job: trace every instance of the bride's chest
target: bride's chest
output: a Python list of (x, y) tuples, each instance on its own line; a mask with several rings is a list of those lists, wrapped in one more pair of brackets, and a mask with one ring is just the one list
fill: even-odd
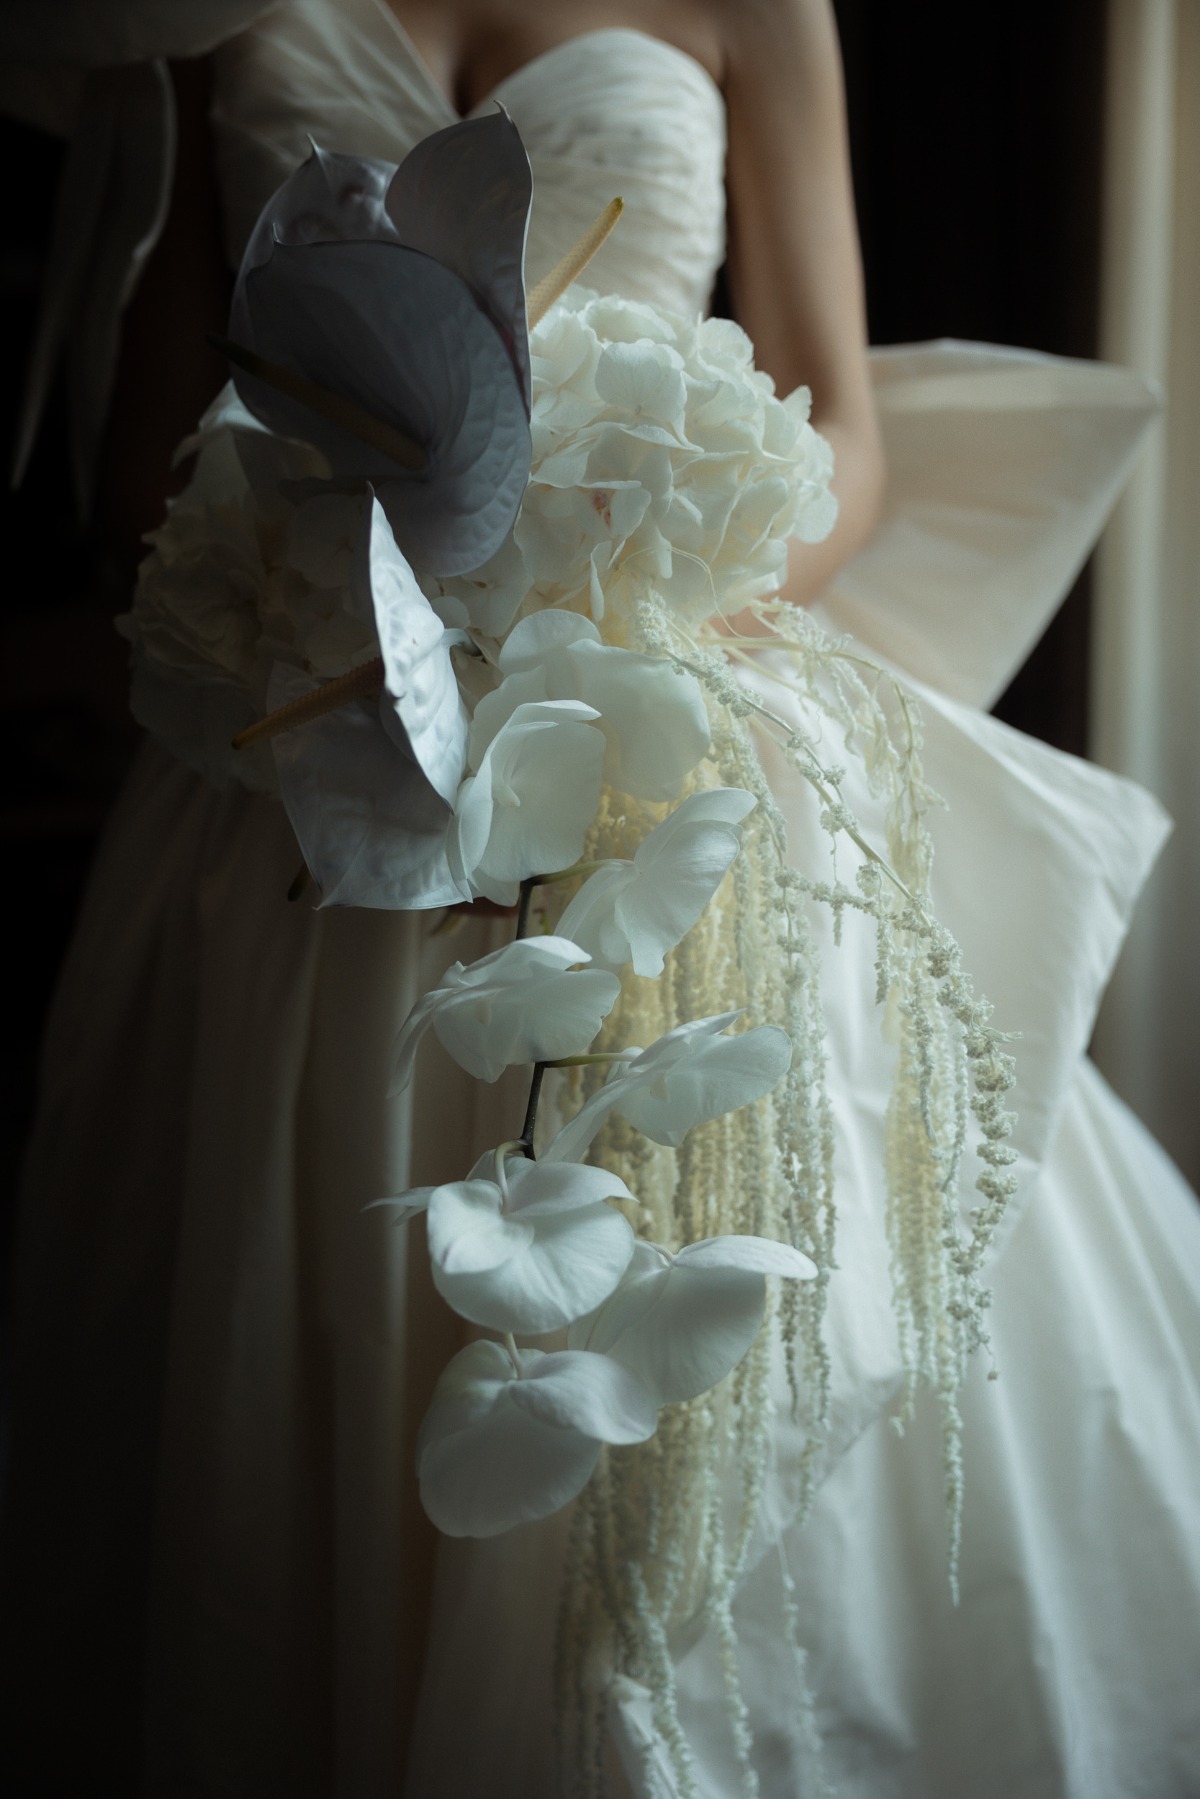
[[(639, 29), (604, 26), (556, 41), (501, 77), (471, 110), (477, 115), (502, 102), (522, 133), (533, 169), (535, 194), (527, 261), (531, 281), (539, 278), (615, 194), (626, 202), (621, 225), (588, 272), (590, 284), (690, 311), (703, 307), (723, 256), (725, 120), (721, 95), (711, 75), (692, 55)], [(265, 199), (305, 155), (310, 136), (326, 148), (399, 160), (413, 144), (461, 116), (387, 0), (286, 0), (255, 27), (217, 53), (214, 122), (229, 255), (235, 260)]]

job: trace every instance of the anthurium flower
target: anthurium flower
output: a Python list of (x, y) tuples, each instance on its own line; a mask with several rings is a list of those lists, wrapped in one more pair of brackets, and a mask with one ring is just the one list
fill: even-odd
[(468, 745), (474, 770), (460, 789), (447, 848), (451, 867), (459, 883), (503, 905), (515, 902), (521, 879), (570, 865), (579, 858), (599, 802), (605, 741), (595, 724), (596, 710), (576, 700), (519, 703), (474, 764), (475, 732)]
[(702, 691), (693, 676), (678, 672), (668, 660), (605, 644), (592, 621), (568, 610), (550, 608), (521, 619), (509, 634), (500, 653), (499, 666), (505, 677), (541, 671), (546, 699), (577, 699), (595, 708), (606, 740), (605, 779), (617, 790), (645, 800), (663, 801), (675, 798), (683, 780), (708, 750), (712, 736)]
[(273, 197), (252, 234), (237, 278), (230, 332), (250, 352), (324, 390), (419, 446), (425, 466), (414, 469), (301, 399), (235, 364), (235, 383), (246, 405), (276, 432), (310, 441), (325, 455), (333, 477), (372, 483), (405, 552), (421, 569), (447, 576), (475, 569), (501, 546), (516, 516), (530, 471), (529, 368), (521, 268), (532, 188), (528, 160), (514, 124), (500, 108), (489, 117), (461, 122), (418, 145), (400, 166), (315, 152)]
[(450, 1055), (470, 1074), (486, 1081), (496, 1081), (506, 1066), (552, 1059), (585, 1052), (618, 997), (621, 983), (613, 973), (578, 966), (591, 960), (577, 946), (558, 936), (519, 939), (469, 965), (454, 963), (440, 982), (417, 1002), (401, 1030), (395, 1044), (394, 1090), (402, 1089), (408, 1083), (420, 1037), (430, 1025)]
[[(272, 740), (281, 794), (307, 867), (322, 892), (322, 904), (408, 910), (437, 907), (470, 900), (472, 892), (459, 883), (447, 860), (447, 837), (452, 814), (418, 765), (404, 756), (382, 725), (378, 703), (360, 702), (342, 707)], [(301, 670), (277, 663), (268, 690), (268, 706), (273, 710), (318, 690), (318, 684)]]
[(488, 1537), (557, 1512), (581, 1491), (593, 1471), (603, 1443), (626, 1444), (648, 1440), (656, 1426), (656, 1405), (636, 1377), (617, 1361), (589, 1351), (518, 1351), (516, 1362), (501, 1344), (478, 1341), (456, 1354), (440, 1378), (418, 1437), (417, 1464), (422, 1500), (429, 1517), (446, 1535)]
[(378, 500), (372, 496), (357, 547), (354, 572), (357, 600), (373, 612), (384, 669), (384, 690), (380, 710), (384, 727), (405, 756), (415, 762), (432, 787), (449, 806), (454, 804), (465, 771), (468, 715), (460, 695), (450, 651), (455, 642), (469, 642), (464, 632), (446, 629), (421, 590), (409, 564), (401, 554)]
[(557, 1329), (594, 1310), (613, 1290), (628, 1265), (635, 1242), (627, 1219), (606, 1202), (612, 1198), (633, 1199), (625, 1183), (602, 1169), (568, 1164), (542, 1164), (517, 1156), (490, 1159), (494, 1179), (474, 1178), (441, 1186), (429, 1195), (427, 1226), (434, 1283), (452, 1308), (468, 1320), (497, 1330), (539, 1334)]
[(662, 973), (665, 956), (696, 922), (740, 850), (739, 823), (757, 803), (746, 790), (721, 788), (690, 796), (645, 838), (632, 860), (611, 861), (591, 876), (568, 905), (559, 922), (559, 932), (590, 951), (594, 964), (617, 969), (631, 963), (637, 974), (653, 978)]
[(687, 1022), (668, 1033), (623, 1065), (552, 1140), (541, 1160), (576, 1161), (586, 1150), (613, 1109), (654, 1141), (676, 1148), (690, 1129), (759, 1098), (777, 1084), (790, 1065), (792, 1048), (787, 1032), (772, 1026), (760, 1026), (736, 1036), (724, 1035), (725, 1028), (739, 1016), (735, 1011)]
[(623, 1281), (592, 1318), (575, 1323), (568, 1334), (569, 1347), (603, 1353), (630, 1369), (659, 1406), (693, 1398), (720, 1382), (744, 1356), (758, 1334), (764, 1312), (767, 1274), (802, 1280), (814, 1279), (818, 1271), (810, 1259), (786, 1243), (749, 1235), (727, 1235), (700, 1241), (673, 1254), (657, 1244), (638, 1242)]
[[(350, 595), (355, 613), (374, 628), (383, 661), (384, 689), (376, 705), (350, 704), (273, 739), (281, 794), (307, 865), (322, 890), (324, 904), (413, 909), (469, 900), (472, 890), (456, 878), (447, 859), (447, 838), (465, 765), (468, 721), (449, 651), (465, 634), (446, 628), (425, 598), (376, 497), (368, 494), (354, 543)], [(272, 708), (317, 689), (303, 672), (281, 666), (275, 669), (268, 698)]]

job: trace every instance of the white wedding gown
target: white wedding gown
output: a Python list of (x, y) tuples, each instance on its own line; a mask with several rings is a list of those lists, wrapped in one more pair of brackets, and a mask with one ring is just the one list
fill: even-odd
[[(460, 1170), (519, 1115), (509, 1089), (481, 1090), (431, 1054), (409, 1106), (384, 1102), (390, 1039), (422, 985), (450, 958), (481, 953), (484, 928), (431, 940), (429, 917), (317, 911), (284, 903), (297, 852), (281, 808), (238, 790), (220, 793), (148, 746), (103, 845), (50, 1026), (24, 1218), (4, 1579), (13, 1713), (2, 1742), (13, 1793), (144, 1792), (156, 1799), (551, 1799), (553, 1734), (549, 1691), (561, 1532), (555, 1520), (485, 1544), (436, 1542), (415, 1498), (413, 1434), (457, 1327), (429, 1289), (419, 1242), (362, 1208), (370, 1198)], [(812, 1517), (796, 1521), (797, 1442), (782, 1408), (760, 1528), (736, 1609), (761, 1793), (774, 1799), (815, 1791), (793, 1658), (783, 1647), (782, 1598), (795, 1596), (829, 1785), (847, 1799), (1189, 1799), (1200, 1786), (1200, 1214), (1179, 1175), (1083, 1057), (1097, 1000), (1166, 823), (1140, 790), (1014, 734), (983, 713), (1065, 589), (1123, 479), (1151, 403), (1123, 373), (970, 345), (885, 352), (874, 364), (893, 477), (884, 529), (824, 603), (830, 621), (915, 677), (925, 705), (927, 773), (952, 806), (937, 822), (937, 896), (1003, 1026), (1018, 1031), (1021, 1193), (993, 1262), (992, 1358), (973, 1370), (965, 1396), (966, 1507), (959, 1607), (948, 1596), (937, 1422), (923, 1411), (902, 1441), (891, 1427), (902, 1376), (889, 1308), (879, 1169), (887, 1065), (872, 997), (872, 950), (851, 931), (827, 967), (842, 1222), (829, 1325), (835, 1372), (833, 1425)], [(587, 279), (688, 311), (703, 307), (723, 252), (723, 105), (709, 76), (685, 54), (635, 31), (602, 29), (541, 56), (497, 88), (527, 142), (536, 181), (527, 273), (536, 281), (615, 192), (627, 210)], [(215, 123), (230, 261), (267, 196), (316, 141), (393, 160), (456, 116), (382, 0), (292, 0), (217, 45)], [(681, 1711), (704, 1799), (740, 1794), (713, 1641), (676, 1643)], [(614, 1787), (647, 1799), (677, 1790), (637, 1754), (648, 1696), (627, 1681), (613, 1699)], [(821, 853), (805, 792), (763, 751), (799, 855)]]

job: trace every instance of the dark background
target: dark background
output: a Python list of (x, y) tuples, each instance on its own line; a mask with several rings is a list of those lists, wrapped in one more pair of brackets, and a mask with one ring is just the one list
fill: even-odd
[[(945, 335), (1001, 342), (1074, 356), (1095, 354), (1103, 14), (1095, 0), (897, 8), (872, 0), (834, 0), (843, 42), (872, 339), (883, 344)], [(63, 411), (57, 397), (23, 492), (0, 500), (0, 528), (8, 577), (0, 611), (0, 799), (3, 888), (10, 904), (3, 986), (5, 1066), (0, 1071), (0, 1179), (10, 1191), (32, 1103), (36, 1041), (99, 829), (138, 738), (125, 712), (123, 648), (110, 623), (126, 603), (122, 577), (75, 519), (67, 480)], [(31, 331), (61, 152), (55, 141), (16, 125), (2, 125), (0, 151), (8, 175), (0, 264), (0, 445), (10, 444), (23, 356)], [(1077, 754), (1086, 748), (1087, 572), (996, 710), (1009, 721)]]

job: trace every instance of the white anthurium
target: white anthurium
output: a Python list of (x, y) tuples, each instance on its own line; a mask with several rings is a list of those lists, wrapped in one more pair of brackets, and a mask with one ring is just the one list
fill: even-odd
[(674, 1254), (658, 1245), (639, 1241), (623, 1281), (593, 1317), (577, 1322), (568, 1333), (568, 1346), (606, 1354), (633, 1372), (659, 1406), (693, 1399), (721, 1381), (742, 1359), (758, 1335), (765, 1308), (767, 1274), (805, 1281), (817, 1277), (814, 1262), (790, 1245), (751, 1235), (724, 1235), (687, 1246)]
[(585, 1153), (611, 1111), (616, 1111), (654, 1141), (676, 1148), (690, 1129), (755, 1100), (775, 1086), (791, 1065), (792, 1045), (787, 1033), (775, 1026), (760, 1026), (734, 1036), (725, 1035), (726, 1027), (740, 1015), (735, 1011), (687, 1022), (663, 1036), (645, 1050), (635, 1053), (554, 1137), (541, 1160), (576, 1161)]
[(456, 1312), (470, 1321), (496, 1330), (538, 1335), (557, 1329), (594, 1310), (613, 1291), (629, 1263), (635, 1240), (629, 1223), (607, 1202), (614, 1198), (634, 1200), (624, 1182), (600, 1168), (565, 1164), (545, 1164), (499, 1152), (485, 1160), (492, 1178), (473, 1178), (439, 1187), (428, 1197), (428, 1240), (435, 1286)]
[(604, 644), (593, 621), (573, 612), (551, 607), (520, 620), (507, 637), (498, 659), (501, 672), (506, 678), (542, 674), (547, 700), (578, 700), (596, 708), (606, 741), (605, 778), (616, 790), (649, 801), (671, 800), (710, 746), (711, 734), (703, 693), (693, 676), (678, 672), (667, 659)]
[(609, 971), (580, 967), (591, 959), (574, 944), (558, 936), (517, 939), (468, 966), (456, 962), (411, 1011), (396, 1040), (393, 1091), (407, 1086), (420, 1038), (430, 1026), (453, 1059), (474, 1077), (494, 1082), (508, 1065), (550, 1060), (585, 1052), (620, 994), (620, 980)]
[[(349, 905), (392, 910), (429, 909), (471, 900), (473, 892), (454, 875), (446, 854), (452, 813), (415, 761), (404, 755), (382, 725), (378, 704), (357, 702), (342, 707), (274, 738), (271, 744), (282, 797), (306, 865), (322, 893), (322, 905)], [(319, 685), (301, 670), (277, 663), (268, 688), (268, 709), (274, 709), (318, 691)]]
[(561, 916), (558, 931), (589, 951), (596, 965), (618, 969), (630, 963), (640, 976), (656, 977), (662, 973), (665, 956), (697, 921), (741, 849), (738, 826), (757, 803), (745, 789), (720, 788), (690, 796), (646, 837), (631, 861), (614, 861), (600, 868), (584, 884)]
[(423, 1504), (434, 1525), (451, 1537), (490, 1537), (558, 1511), (583, 1489), (595, 1466), (603, 1443), (630, 1444), (652, 1437), (657, 1419), (655, 1403), (637, 1378), (617, 1361), (589, 1351), (519, 1351), (514, 1355), (496, 1342), (476, 1342), (456, 1354), (440, 1378), (418, 1437), (417, 1467)]
[(460, 694), (450, 652), (453, 645), (470, 641), (464, 631), (447, 630), (421, 589), (408, 562), (400, 552), (383, 508), (372, 494), (366, 507), (355, 548), (352, 580), (356, 605), (374, 619), (384, 668), (384, 690), (380, 702), (380, 716), (385, 730), (405, 756), (416, 763), (442, 801), (453, 807), (465, 771), (468, 715)]
[(485, 748), (476, 769), (460, 788), (447, 845), (451, 868), (460, 883), (502, 905), (515, 903), (522, 879), (565, 867), (578, 860), (599, 802), (605, 739), (593, 723), (595, 710), (574, 700), (520, 703)]

